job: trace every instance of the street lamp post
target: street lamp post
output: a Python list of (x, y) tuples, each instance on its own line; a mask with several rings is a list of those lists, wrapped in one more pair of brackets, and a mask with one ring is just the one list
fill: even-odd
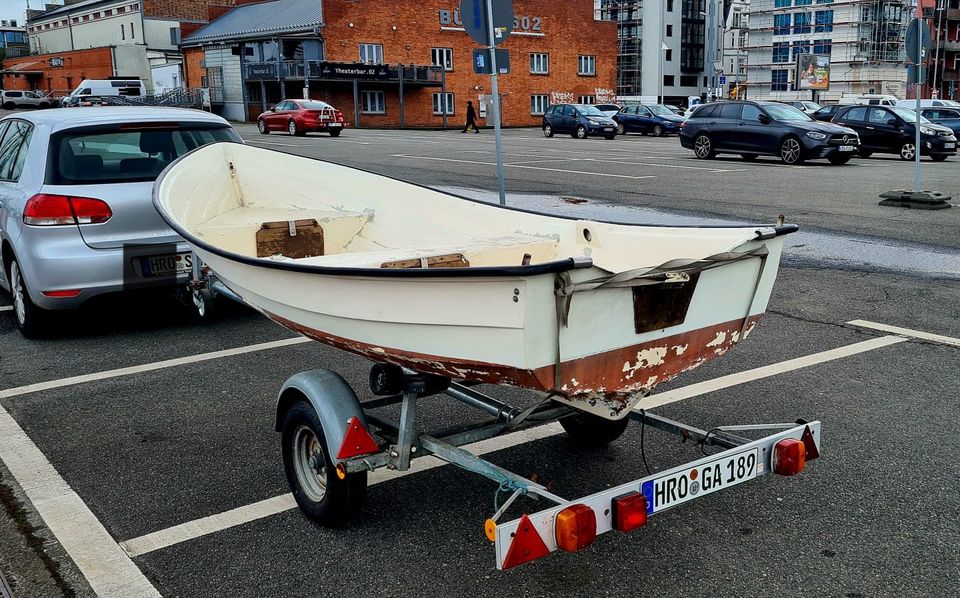
[(659, 104), (664, 104), (664, 100), (663, 81), (664, 75), (663, 73), (664, 69), (665, 55), (670, 48), (661, 40), (660, 56), (659, 89)]

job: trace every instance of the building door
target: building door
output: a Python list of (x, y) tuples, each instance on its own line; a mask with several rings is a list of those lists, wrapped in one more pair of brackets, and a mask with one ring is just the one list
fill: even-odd
[(207, 75), (206, 80), (206, 85), (210, 90), (211, 101), (216, 102), (223, 102), (223, 74), (222, 67), (218, 66), (206, 68)]

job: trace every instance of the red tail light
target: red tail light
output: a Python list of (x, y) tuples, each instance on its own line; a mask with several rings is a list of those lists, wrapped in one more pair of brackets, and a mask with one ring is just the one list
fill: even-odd
[(576, 504), (562, 510), (556, 515), (555, 524), (555, 535), (558, 548), (568, 552), (575, 552), (591, 544), (595, 540), (597, 524), (595, 514), (591, 508), (582, 504)]
[(337, 122), (344, 122), (344, 119), (343, 115), (341, 111), (337, 110), (336, 113), (336, 118)]
[(37, 194), (29, 199), (24, 209), (23, 219), (25, 224), (36, 226), (50, 226), (84, 224), (96, 224), (108, 221), (112, 216), (112, 211), (107, 203), (98, 199), (47, 194)]
[(778, 475), (791, 476), (799, 473), (805, 468), (806, 454), (806, 450), (804, 442), (796, 439), (789, 438), (780, 441), (774, 446), (773, 463), (773, 469)]
[(70, 290), (42, 291), (41, 294), (47, 297), (56, 298), (70, 298), (75, 297), (79, 295), (81, 291), (80, 289), (72, 289)]
[(637, 491), (614, 498), (612, 501), (612, 511), (613, 527), (619, 531), (624, 532), (628, 532), (643, 526), (647, 520), (647, 500), (645, 496)]

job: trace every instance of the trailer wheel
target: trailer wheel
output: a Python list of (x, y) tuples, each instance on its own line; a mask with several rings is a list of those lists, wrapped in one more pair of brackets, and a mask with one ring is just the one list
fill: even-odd
[(610, 420), (594, 415), (582, 412), (562, 418), (559, 422), (573, 442), (582, 446), (593, 447), (600, 447), (617, 440), (625, 431), (629, 423), (630, 417), (625, 417), (619, 420)]
[(312, 406), (305, 401), (297, 401), (285, 414), (281, 431), (282, 453), (287, 480), (297, 504), (307, 517), (325, 527), (342, 527), (348, 525), (361, 510), (366, 498), (367, 482), (367, 472), (347, 474), (345, 479), (339, 478), (329, 454), (322, 426)]

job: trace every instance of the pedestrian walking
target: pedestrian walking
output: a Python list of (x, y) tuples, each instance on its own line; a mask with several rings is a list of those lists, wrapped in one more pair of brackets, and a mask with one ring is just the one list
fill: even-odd
[(469, 128), (473, 126), (474, 133), (479, 133), (479, 129), (476, 121), (477, 115), (472, 102), (468, 100), (467, 104), (466, 119), (466, 123), (463, 130), (460, 132), (466, 133)]

